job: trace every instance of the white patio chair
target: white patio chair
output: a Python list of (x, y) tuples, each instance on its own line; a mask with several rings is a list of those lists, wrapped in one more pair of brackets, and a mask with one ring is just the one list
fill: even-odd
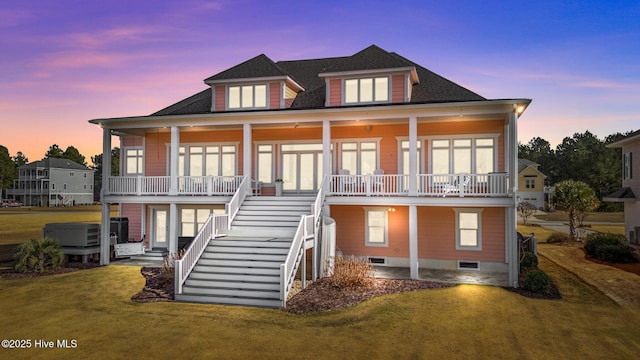
[(444, 184), (443, 187), (443, 192), (442, 196), (444, 197), (448, 194), (455, 193), (460, 193), (460, 187), (461, 189), (459, 181), (461, 176), (462, 178), (462, 186), (463, 192), (469, 184), (471, 180), (471, 176), (468, 174), (462, 174), (464, 175), (459, 175), (455, 176), (453, 183), (449, 184)]
[(339, 181), (339, 191), (343, 193), (350, 193), (354, 191), (355, 189), (355, 183), (354, 179), (350, 174), (349, 170), (345, 169), (340, 169), (339, 171), (338, 169)]

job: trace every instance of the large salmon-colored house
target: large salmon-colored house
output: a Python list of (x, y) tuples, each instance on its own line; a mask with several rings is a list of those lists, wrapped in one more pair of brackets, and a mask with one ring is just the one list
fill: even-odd
[(101, 262), (109, 263), (109, 204), (120, 204), (121, 216), (129, 218), (129, 237), (143, 241), (148, 250), (176, 253), (183, 243), (192, 240), (184, 257), (176, 263), (176, 300), (278, 307), (283, 305), (298, 267), (305, 268), (305, 254), (311, 254), (314, 278), (326, 270), (328, 260), (337, 253), (365, 257), (377, 266), (405, 268), (412, 279), (419, 279), (422, 272), (448, 270), (471, 274), (486, 273), (503, 275), (504, 286), (518, 286), (518, 250), (516, 233), (517, 151), (517, 121), (531, 99), (487, 99), (393, 52), (371, 46), (351, 56), (274, 62), (263, 54), (203, 80), (208, 88), (149, 116), (90, 120), (104, 129), (103, 163), (110, 163), (112, 136), (120, 137), (121, 171), (119, 177), (103, 172), (103, 212)]

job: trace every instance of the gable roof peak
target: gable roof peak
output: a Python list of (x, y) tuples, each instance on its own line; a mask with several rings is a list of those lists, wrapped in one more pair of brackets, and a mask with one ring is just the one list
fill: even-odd
[(267, 56), (265, 54), (261, 54), (230, 68), (212, 76), (204, 80), (206, 84), (218, 80), (228, 80), (237, 79), (256, 78), (278, 76), (287, 76), (288, 74), (279, 66)]

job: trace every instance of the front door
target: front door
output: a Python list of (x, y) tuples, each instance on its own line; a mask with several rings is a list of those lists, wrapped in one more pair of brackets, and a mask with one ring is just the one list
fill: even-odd
[(290, 193), (296, 193), (313, 192), (317, 190), (322, 180), (322, 173), (321, 169), (322, 163), (322, 144), (294, 144), (292, 145), (282, 145), (282, 177), (284, 181), (283, 187), (283, 191)]
[(168, 209), (161, 208), (153, 209), (153, 223), (152, 248), (167, 248), (168, 246), (169, 233), (168, 214)]

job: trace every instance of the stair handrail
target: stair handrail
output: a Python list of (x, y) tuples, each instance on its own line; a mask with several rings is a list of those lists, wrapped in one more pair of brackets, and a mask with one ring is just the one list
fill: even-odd
[(284, 262), (280, 266), (280, 298), (283, 309), (286, 305), (286, 301), (301, 259), (305, 250), (304, 245), (306, 238), (312, 235), (306, 232), (307, 222), (312, 220), (313, 215), (301, 215), (301, 219), (299, 223), (286, 258)]
[(251, 191), (251, 182), (249, 176), (245, 175), (242, 180), (234, 194), (229, 203), (226, 204), (226, 212), (228, 216), (228, 228), (230, 228), (232, 222), (236, 215), (239, 210), (242, 203), (246, 197)]
[(324, 202), (327, 190), (328, 184), (328, 177), (329, 176), (325, 175), (322, 181), (313, 206), (314, 224), (314, 230), (319, 226), (319, 220), (321, 215)]
[(181, 258), (174, 261), (175, 271), (175, 294), (181, 294), (183, 285), (207, 246), (210, 240), (219, 235), (219, 231), (228, 228), (227, 222), (229, 217), (225, 214), (220, 215), (212, 213), (181, 257)]

